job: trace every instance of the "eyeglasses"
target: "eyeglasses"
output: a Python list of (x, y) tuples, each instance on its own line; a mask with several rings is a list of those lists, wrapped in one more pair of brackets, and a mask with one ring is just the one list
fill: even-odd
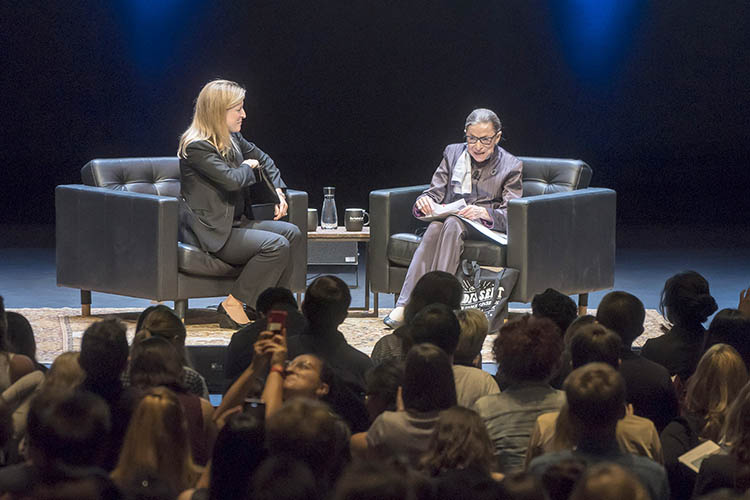
[(287, 361), (285, 368), (287, 370), (299, 369), (308, 370), (315, 370), (314, 364), (309, 361), (305, 360), (300, 360), (298, 361)]
[(465, 137), (467, 144), (475, 144), (478, 142), (485, 146), (490, 146), (495, 137), (499, 134), (496, 133), (491, 136), (479, 137), (475, 137), (471, 135), (466, 135)]

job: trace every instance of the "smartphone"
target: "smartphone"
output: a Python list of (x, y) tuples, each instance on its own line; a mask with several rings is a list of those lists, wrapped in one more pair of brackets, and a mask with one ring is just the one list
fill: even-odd
[(243, 412), (254, 416), (263, 422), (265, 418), (266, 407), (265, 403), (261, 399), (255, 398), (245, 398), (243, 406)]
[(286, 326), (287, 313), (286, 311), (272, 310), (268, 312), (267, 321), (267, 329), (275, 333), (281, 333)]

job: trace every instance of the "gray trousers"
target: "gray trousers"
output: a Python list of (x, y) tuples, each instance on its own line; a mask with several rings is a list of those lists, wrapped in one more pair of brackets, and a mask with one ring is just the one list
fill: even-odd
[(248, 220), (244, 219), (240, 227), (233, 227), (226, 244), (213, 255), (228, 263), (236, 266), (245, 265), (230, 293), (245, 304), (255, 307), (258, 295), (268, 288), (277, 286), (289, 288), (294, 271), (294, 262), (306, 262), (306, 255), (298, 255), (302, 249), (301, 244), (302, 234), (296, 225), (281, 221), (264, 221)]
[(425, 274), (432, 271), (443, 271), (453, 274), (457, 272), (464, 246), (464, 242), (467, 232), (465, 225), (458, 217), (450, 216), (443, 221), (434, 221), (430, 223), (410, 263), (396, 306), (405, 306), (417, 281)]

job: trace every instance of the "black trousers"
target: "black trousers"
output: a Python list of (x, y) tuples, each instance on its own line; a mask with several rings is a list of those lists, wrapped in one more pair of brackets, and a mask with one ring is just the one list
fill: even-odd
[(302, 236), (298, 227), (291, 223), (280, 221), (265, 221), (247, 220), (243, 218), (243, 222), (238, 226), (233, 227), (226, 244), (213, 255), (234, 266), (245, 265), (232, 290), (232, 295), (246, 304), (255, 307), (258, 295), (267, 288), (277, 286), (289, 288), (294, 270), (295, 261), (305, 263), (307, 256), (299, 254), (302, 249), (300, 245)]

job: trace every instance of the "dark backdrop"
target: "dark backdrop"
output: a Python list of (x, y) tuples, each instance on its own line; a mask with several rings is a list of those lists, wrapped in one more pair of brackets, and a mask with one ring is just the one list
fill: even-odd
[(623, 222), (708, 223), (744, 222), (748, 208), (748, 109), (750, 74), (747, 61), (750, 3), (746, 1), (540, 0), (389, 1), (355, 0), (326, 2), (170, 0), (141, 0), (22, 2), (8, 0), (0, 7), (2, 167), (0, 223), (46, 223), (54, 221), (54, 185), (80, 182), (79, 168), (96, 157), (175, 155), (179, 134), (189, 124), (194, 98), (205, 82), (218, 76), (239, 81), (248, 88), (243, 134), (275, 158), (289, 186), (309, 191), (311, 206), (320, 208), (323, 185), (336, 185), (338, 208), (366, 205), (370, 189), (428, 182), (445, 144), (462, 140), (463, 119), (474, 106), (497, 110), (505, 126), (505, 148), (518, 155), (584, 158), (594, 169), (593, 185), (615, 188), (619, 194), (619, 218)]

